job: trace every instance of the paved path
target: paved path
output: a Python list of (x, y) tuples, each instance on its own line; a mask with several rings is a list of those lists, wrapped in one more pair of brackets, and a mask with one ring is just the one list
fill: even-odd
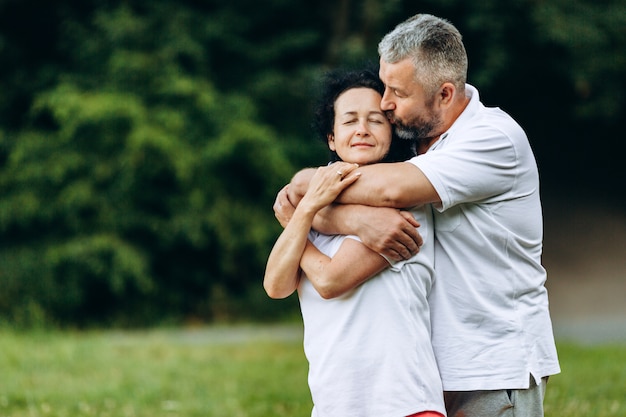
[(555, 333), (558, 339), (565, 339), (585, 343), (626, 343), (626, 212), (614, 208), (590, 205), (559, 203), (545, 203), (545, 231), (543, 263), (548, 271), (547, 287), (549, 292), (551, 311)]

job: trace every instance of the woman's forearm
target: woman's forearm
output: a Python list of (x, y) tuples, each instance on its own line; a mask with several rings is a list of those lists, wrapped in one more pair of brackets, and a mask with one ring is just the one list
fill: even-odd
[(346, 238), (336, 254), (331, 259), (319, 251), (312, 243), (308, 242), (300, 263), (302, 269), (313, 286), (322, 298), (328, 299), (338, 297), (353, 289), (390, 265), (384, 258), (369, 249), (356, 240), (350, 238)]
[(286, 298), (294, 292), (298, 285), (300, 277), (300, 260), (305, 249), (308, 239), (308, 235), (315, 212), (302, 209), (296, 209), (292, 218), (277, 240), (268, 258), (263, 284), (268, 295), (272, 298)]

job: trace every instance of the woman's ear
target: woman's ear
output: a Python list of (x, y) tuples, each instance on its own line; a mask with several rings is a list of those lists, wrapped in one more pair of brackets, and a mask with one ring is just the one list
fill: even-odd
[(334, 139), (334, 135), (332, 133), (327, 135), (329, 149), (332, 151), (336, 151), (335, 143)]

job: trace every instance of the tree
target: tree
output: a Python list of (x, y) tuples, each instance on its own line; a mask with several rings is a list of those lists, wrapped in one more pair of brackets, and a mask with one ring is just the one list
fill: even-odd
[[(57, 85), (35, 94), (24, 128), (2, 137), (7, 157), (0, 174), (5, 196), (0, 203), (1, 229), (6, 245), (1, 253), (4, 267), (0, 279), (5, 283), (0, 310), (14, 319), (39, 320), (43, 316), (62, 323), (110, 320), (141, 322), (165, 317), (203, 313), (210, 318), (212, 293), (221, 288), (230, 293), (242, 293), (251, 274), (257, 273), (276, 231), (269, 208), (275, 192), (293, 171), (271, 128), (259, 122), (254, 103), (242, 95), (219, 93), (201, 73), (206, 66), (203, 50), (190, 34), (171, 22), (194, 20), (191, 10), (160, 10), (158, 5), (141, 13), (126, 7), (94, 11), (91, 22), (66, 21), (71, 71), (60, 74)], [(157, 26), (161, 28), (158, 39), (152, 38)], [(24, 317), (23, 311), (32, 311), (33, 317)]]
[[(144, 324), (195, 316), (207, 320), (229, 317), (236, 310), (258, 317), (259, 310), (283, 309), (284, 304), (265, 302), (260, 283), (266, 257), (280, 229), (270, 209), (276, 192), (298, 167), (325, 163), (326, 147), (311, 138), (308, 123), (319, 77), (326, 69), (377, 60), (376, 44), (394, 25), (416, 13), (430, 13), (450, 19), (463, 33), (470, 60), (469, 81), (479, 87), (484, 103), (501, 107), (516, 117), (527, 131), (538, 158), (545, 190), (601, 183), (610, 191), (621, 185), (621, 135), (617, 128), (625, 116), (624, 91), (626, 6), (622, 0), (485, 1), (325, 0), (310, 2), (234, 0), (132, 0), (5, 0), (0, 3), (0, 259), (0, 318), (21, 323), (56, 322), (64, 325), (105, 324)], [(603, 146), (591, 145), (601, 136)]]

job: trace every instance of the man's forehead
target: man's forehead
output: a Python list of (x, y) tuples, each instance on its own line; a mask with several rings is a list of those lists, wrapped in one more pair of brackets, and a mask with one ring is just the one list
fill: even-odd
[(392, 87), (410, 86), (414, 81), (413, 72), (413, 66), (409, 58), (395, 63), (387, 63), (381, 59), (380, 63), (379, 76), (385, 85)]

